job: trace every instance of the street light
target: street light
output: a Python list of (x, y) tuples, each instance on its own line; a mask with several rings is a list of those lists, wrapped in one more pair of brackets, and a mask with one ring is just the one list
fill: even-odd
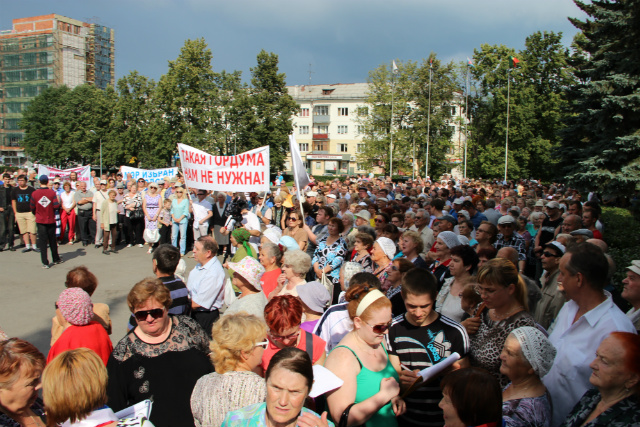
[[(102, 169), (103, 171), (102, 164), (102, 147), (101, 136), (100, 139), (100, 176), (102, 180)], [(97, 135), (95, 131), (93, 130), (91, 130), (89, 131), (95, 135)]]

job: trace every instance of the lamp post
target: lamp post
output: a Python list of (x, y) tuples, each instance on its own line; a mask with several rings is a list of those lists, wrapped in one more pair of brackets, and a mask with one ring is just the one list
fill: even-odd
[[(100, 144), (99, 146), (100, 152), (99, 150), (100, 156), (100, 177), (102, 180), (102, 173), (103, 169), (102, 164), (102, 145), (101, 138), (100, 136), (99, 143)], [(97, 135), (95, 131), (93, 130), (91, 130), (89, 131), (95, 135)]]

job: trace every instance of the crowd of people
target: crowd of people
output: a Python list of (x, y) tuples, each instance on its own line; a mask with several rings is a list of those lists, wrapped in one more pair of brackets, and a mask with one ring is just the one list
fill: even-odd
[[(630, 263), (623, 284), (612, 283), (615, 267), (609, 252), (597, 194), (585, 196), (561, 184), (543, 185), (531, 180), (506, 183), (408, 180), (402, 183), (362, 178), (316, 182), (299, 192), (280, 178), (270, 193), (227, 193), (188, 188), (180, 176), (158, 182), (133, 181), (119, 174), (96, 178), (94, 191), (74, 179), (61, 184), (40, 176), (40, 189), (28, 189), (31, 176), (19, 173), (16, 188), (5, 174), (4, 185), (13, 213), (4, 208), (2, 243), (15, 248), (7, 218), (17, 222), (27, 252), (33, 250), (35, 234), (46, 267), (63, 261), (55, 249), (58, 242), (94, 244), (110, 255), (123, 246), (148, 246), (152, 275), (135, 282), (126, 299), (131, 314), (126, 333), (113, 328), (107, 305), (91, 301), (99, 279), (86, 267), (71, 268), (57, 302), (48, 357), (22, 338), (0, 337), (0, 426), (310, 426), (449, 426), (525, 427), (640, 426), (640, 259)], [(424, 381), (421, 371), (457, 357), (456, 362)], [(182, 257), (190, 253), (197, 265), (187, 273)], [(332, 379), (330, 390), (313, 393), (326, 379)], [(127, 412), (134, 405), (149, 409), (146, 414)], [(45, 257), (50, 247), (54, 264)], [(114, 347), (109, 335), (119, 338)]]

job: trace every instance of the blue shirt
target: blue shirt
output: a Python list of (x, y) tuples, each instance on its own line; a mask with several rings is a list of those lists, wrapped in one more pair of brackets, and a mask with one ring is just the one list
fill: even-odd
[[(228, 412), (221, 426), (222, 427), (250, 426), (255, 427), (267, 427), (266, 418), (266, 401), (248, 406), (238, 410)], [(319, 417), (318, 414), (303, 407), (301, 413), (309, 413)], [(331, 421), (327, 421), (329, 427), (335, 427)]]
[(220, 309), (224, 302), (224, 289), (225, 273), (222, 266), (216, 257), (212, 257), (205, 265), (197, 264), (189, 275), (187, 285), (192, 301), (206, 309)]
[(187, 223), (189, 218), (189, 203), (188, 199), (184, 199), (182, 202), (178, 202), (176, 198), (172, 202), (171, 214), (176, 218), (179, 218), (184, 215), (184, 216), (180, 222), (182, 224)]

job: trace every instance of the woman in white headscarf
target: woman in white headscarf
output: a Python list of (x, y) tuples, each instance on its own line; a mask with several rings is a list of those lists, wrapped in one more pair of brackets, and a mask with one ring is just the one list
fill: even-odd
[(380, 280), (382, 292), (386, 292), (390, 288), (392, 284), (389, 278), (390, 271), (392, 267), (392, 260), (396, 253), (396, 245), (392, 240), (386, 237), (380, 237), (374, 243), (371, 255), (371, 259), (373, 260), (374, 264), (373, 274)]
[(549, 394), (540, 378), (545, 376), (553, 364), (556, 353), (555, 347), (541, 331), (535, 327), (525, 326), (513, 330), (507, 338), (500, 356), (501, 361), (500, 372), (508, 377), (511, 382), (503, 389), (503, 418), (507, 427), (545, 427), (550, 426), (551, 418), (551, 400)]

